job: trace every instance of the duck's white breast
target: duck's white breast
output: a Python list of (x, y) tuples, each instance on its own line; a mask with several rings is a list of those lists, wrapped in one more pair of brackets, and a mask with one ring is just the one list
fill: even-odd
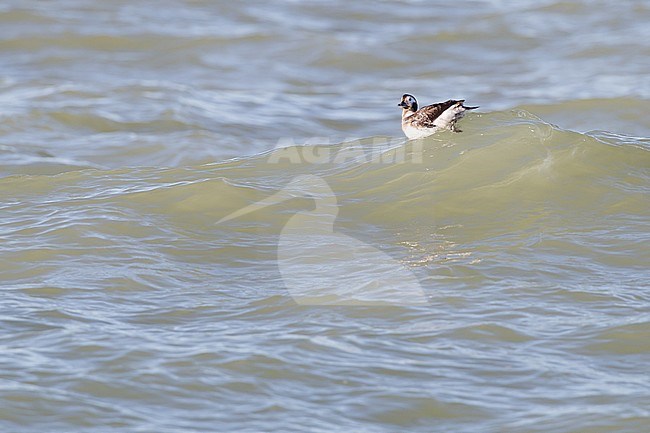
[(410, 139), (416, 139), (426, 137), (431, 135), (435, 133), (437, 129), (435, 128), (417, 128), (413, 126), (409, 123), (402, 124), (402, 129), (405, 135)]

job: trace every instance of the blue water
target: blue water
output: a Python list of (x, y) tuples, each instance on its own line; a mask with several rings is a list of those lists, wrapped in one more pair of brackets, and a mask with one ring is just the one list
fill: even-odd
[[(646, 432), (649, 424), (649, 294), (650, 82), (647, 68), (650, 10), (645, 1), (474, 1), (453, 5), (442, 2), (317, 2), (117, 1), (59, 0), (55, 2), (5, 1), (0, 7), (0, 411), (0, 432), (473, 432)], [(409, 91), (425, 104), (456, 98), (482, 107), (462, 120), (460, 134), (445, 132), (421, 141), (407, 141), (400, 130), (399, 97)]]

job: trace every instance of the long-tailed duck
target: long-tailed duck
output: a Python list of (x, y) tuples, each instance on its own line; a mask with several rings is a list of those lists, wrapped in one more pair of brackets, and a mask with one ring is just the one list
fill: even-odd
[(415, 97), (409, 94), (404, 94), (398, 106), (403, 107), (402, 116), (402, 130), (409, 139), (423, 138), (441, 130), (446, 129), (456, 132), (463, 132), (456, 127), (456, 122), (463, 117), (466, 111), (478, 108), (478, 106), (470, 107), (463, 105), (464, 100), (448, 100), (443, 102), (425, 106), (418, 110), (418, 103)]

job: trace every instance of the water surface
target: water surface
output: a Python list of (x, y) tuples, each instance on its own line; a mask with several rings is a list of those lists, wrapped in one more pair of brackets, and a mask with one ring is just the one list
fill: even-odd
[[(61, 0), (53, 2), (7, 1), (0, 6), (0, 352), (0, 426), (2, 431), (311, 432), (646, 432), (650, 421), (648, 262), (650, 87), (648, 70), (650, 9), (644, 1), (471, 1), (451, 7), (446, 2), (311, 2), (115, 1)], [(482, 108), (462, 121), (463, 134), (442, 133), (420, 142), (407, 142), (400, 131), (398, 101), (403, 92), (414, 93), (424, 104), (459, 97)], [(409, 275), (402, 283), (425, 301), (409, 304), (394, 275)], [(276, 194), (285, 199), (261, 206)]]

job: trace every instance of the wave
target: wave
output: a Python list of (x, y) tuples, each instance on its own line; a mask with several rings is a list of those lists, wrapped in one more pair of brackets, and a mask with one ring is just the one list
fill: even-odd
[[(294, 177), (306, 173), (324, 177), (343, 201), (355, 208), (369, 198), (397, 214), (409, 215), (433, 202), (445, 204), (444, 208), (453, 213), (468, 213), (480, 208), (486, 210), (503, 206), (520, 206), (541, 201), (574, 206), (597, 202), (602, 205), (619, 200), (623, 196), (647, 193), (647, 168), (650, 164), (650, 139), (597, 131), (581, 133), (561, 129), (523, 110), (471, 115), (463, 124), (464, 132), (460, 134), (443, 132), (422, 140), (410, 141), (380, 136), (333, 144), (289, 145), (255, 155), (184, 168), (132, 168), (139, 172), (146, 171), (150, 179), (191, 182), (208, 181), (210, 177), (222, 179), (229, 188), (265, 192), (280, 189)], [(114, 182), (113, 171), (92, 170), (83, 174), (99, 181), (107, 175)], [(8, 166), (21, 153), (18, 149), (5, 147), (3, 161)], [(59, 160), (53, 155), (39, 155), (39, 162), (49, 157), (54, 165)], [(67, 171), (72, 160), (66, 159), (61, 171)], [(65, 181), (66, 176), (61, 176), (56, 181)]]
[[(648, 217), (650, 148), (648, 139), (601, 132), (586, 134), (559, 129), (522, 110), (474, 115), (466, 120), (462, 134), (443, 133), (421, 140), (409, 141), (387, 137), (371, 137), (343, 143), (278, 148), (260, 154), (209, 164), (180, 168), (125, 168), (114, 170), (88, 169), (78, 171), (67, 161), (59, 163), (62, 173), (56, 176), (9, 176), (0, 180), (0, 188), (10, 203), (15, 198), (25, 210), (46, 204), (48, 208), (75, 209), (78, 204), (89, 202), (171, 220), (175, 228), (188, 232), (213, 233), (215, 221), (280, 191), (298, 177), (307, 175), (321, 178), (333, 192), (337, 208), (336, 226), (340, 229), (377, 239), (392, 232), (391, 244), (405, 246), (413, 255), (413, 263), (427, 262), (427, 255), (439, 257), (440, 237), (447, 239), (453, 231), (454, 243), (470, 244), (485, 239), (502, 240), (515, 235), (524, 246), (534, 244), (543, 236), (560, 237), (566, 234), (600, 230), (615, 238), (617, 230), (627, 227), (626, 236), (646, 238), (644, 225)], [(255, 212), (236, 224), (219, 228), (232, 231), (233, 240), (250, 223), (263, 232), (277, 233), (289, 215), (314, 207), (320, 198), (317, 193), (293, 194), (293, 199)], [(630, 239), (628, 253), (641, 252), (641, 245)], [(463, 257), (464, 250), (457, 250), (450, 256)], [(435, 252), (425, 246), (428, 241), (435, 244)], [(45, 173), (52, 173), (51, 163)]]

